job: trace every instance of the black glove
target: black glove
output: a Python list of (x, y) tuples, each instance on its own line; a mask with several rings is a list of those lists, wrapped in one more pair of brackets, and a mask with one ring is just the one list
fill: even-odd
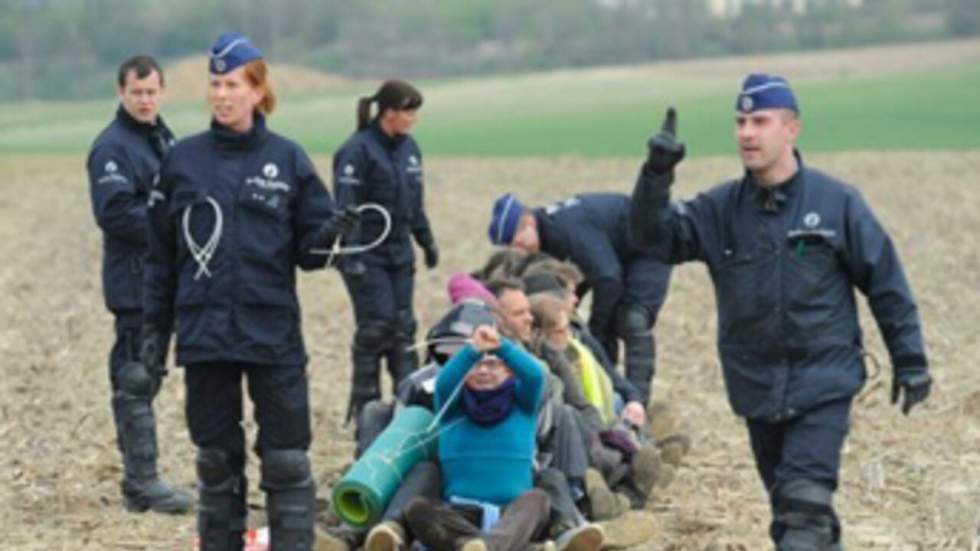
[(900, 395), (904, 389), (904, 398), (902, 404), (902, 412), (907, 415), (913, 406), (925, 400), (929, 395), (932, 383), (932, 379), (925, 367), (904, 367), (895, 369), (892, 387), (891, 403), (895, 404), (899, 401)]
[(351, 233), (360, 221), (361, 215), (355, 206), (349, 205), (342, 210), (334, 212), (330, 219), (323, 223), (318, 232), (317, 241), (321, 246), (329, 247), (333, 245), (337, 238), (345, 236)]
[(162, 338), (160, 333), (156, 328), (151, 325), (144, 325), (141, 331), (140, 359), (149, 374), (159, 377), (166, 374), (166, 369), (163, 363), (166, 341)]
[(432, 269), (438, 265), (439, 261), (439, 251), (437, 245), (433, 242), (430, 243), (422, 247), (424, 254), (424, 261), (427, 268)]
[(660, 132), (648, 140), (648, 150), (647, 169), (657, 174), (665, 174), (672, 171), (675, 166), (685, 157), (685, 144), (676, 140), (676, 110), (671, 106), (667, 112)]

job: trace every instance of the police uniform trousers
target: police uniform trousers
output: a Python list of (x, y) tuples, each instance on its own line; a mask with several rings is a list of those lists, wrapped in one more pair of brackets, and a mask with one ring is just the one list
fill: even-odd
[(199, 448), (219, 449), (227, 454), (233, 472), (241, 473), (244, 468), (245, 454), (245, 435), (241, 423), (243, 419), (243, 401), (242, 378), (246, 379), (248, 392), (253, 404), (258, 430), (256, 449), (260, 451), (294, 449), (308, 450), (311, 439), (308, 382), (303, 364), (283, 366), (239, 363), (190, 364), (185, 370), (186, 399), (185, 412), (193, 443)]
[(356, 323), (352, 353), (353, 371), (350, 414), (355, 414), (365, 403), (381, 397), (379, 381), (382, 357), (386, 360), (387, 368), (392, 379), (396, 384), (417, 368), (417, 355), (412, 347), (414, 343), (416, 328), (413, 304), (415, 266), (411, 263), (398, 266), (381, 266), (363, 262), (357, 271), (343, 269), (343, 278), (353, 304)]
[[(841, 450), (849, 429), (849, 415), (852, 397), (819, 404), (793, 419), (775, 422), (747, 419), (747, 425), (752, 449), (758, 470), (772, 502), (773, 520), (770, 531), (778, 549), (783, 549), (787, 538), (821, 542), (813, 545), (817, 549), (833, 549), (840, 539), (840, 524), (832, 505), (832, 494), (837, 489)], [(802, 536), (793, 535), (801, 532), (806, 534)]]
[(645, 405), (650, 399), (650, 388), (655, 371), (656, 354), (653, 327), (665, 300), (669, 285), (672, 267), (647, 256), (639, 256), (631, 259), (624, 269), (624, 291), (621, 301), (617, 306), (612, 325), (603, 331), (595, 327), (589, 327), (599, 339), (613, 363), (619, 362), (619, 340), (623, 341), (625, 374), (628, 380), (640, 391)]

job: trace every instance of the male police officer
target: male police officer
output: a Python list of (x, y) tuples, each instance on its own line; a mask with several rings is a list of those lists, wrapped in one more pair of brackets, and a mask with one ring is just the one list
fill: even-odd
[(120, 102), (115, 118), (95, 141), (87, 162), (93, 208), (96, 220), (104, 235), (103, 282), (106, 305), (115, 317), (116, 340), (110, 354), (110, 378), (113, 391), (112, 403), (119, 445), (123, 455), (125, 469), (122, 490), (126, 508), (137, 511), (184, 512), (190, 507), (190, 499), (186, 494), (167, 485), (158, 478), (156, 432), (152, 401), (159, 388), (163, 372), (149, 372), (138, 360), (141, 320), (141, 281), (147, 242), (146, 203), (161, 160), (175, 139), (157, 112), (163, 95), (163, 74), (155, 60), (146, 56), (135, 56), (123, 62), (118, 71), (118, 95)]
[(691, 200), (669, 205), (673, 168), (684, 157), (684, 146), (675, 139), (675, 112), (669, 109), (662, 131), (649, 141), (649, 155), (634, 190), (631, 226), (636, 242), (672, 264), (696, 259), (706, 263), (715, 286), (718, 309), (718, 347), (731, 405), (737, 414), (745, 417), (757, 467), (772, 501), (773, 517), (770, 533), (779, 551), (840, 549), (840, 526), (832, 505), (852, 399), (864, 382), (861, 336), (853, 290), (855, 286), (866, 296), (888, 348), (894, 367), (892, 402), (904, 393), (903, 413), (927, 397), (931, 384), (916, 305), (892, 242), (856, 188), (804, 165), (794, 146), (801, 127), (795, 95), (783, 77), (753, 73), (746, 78), (736, 104), (736, 138), (746, 171), (744, 177), (715, 187)]
[(655, 345), (652, 328), (665, 299), (670, 277), (671, 267), (648, 255), (638, 253), (631, 246), (627, 233), (630, 199), (623, 194), (605, 193), (586, 193), (542, 208), (526, 209), (513, 194), (507, 193), (498, 199), (494, 205), (489, 232), (491, 242), (498, 245), (509, 245), (528, 252), (542, 251), (562, 260), (569, 259), (581, 269), (593, 293), (592, 309), (589, 321), (590, 330), (600, 341), (614, 363), (618, 357), (618, 339), (624, 340), (626, 376), (640, 392), (643, 406), (649, 401), (651, 384), (654, 373)]

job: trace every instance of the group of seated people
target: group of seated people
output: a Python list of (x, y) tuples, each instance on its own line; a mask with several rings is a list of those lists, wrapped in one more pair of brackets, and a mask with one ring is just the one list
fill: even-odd
[(367, 531), (346, 531), (346, 538), (370, 551), (394, 551), (414, 545), (436, 551), (535, 550), (591, 551), (601, 548), (605, 535), (596, 521), (608, 520), (642, 507), (655, 488), (665, 483), (660, 445), (652, 436), (645, 407), (636, 388), (618, 372), (576, 311), (581, 274), (575, 266), (541, 253), (527, 254), (508, 248), (494, 253), (480, 270), (452, 275), (447, 285), (452, 307), (427, 333), (427, 364), (400, 383), (393, 402), (378, 401), (367, 404), (357, 418), (355, 455), (360, 457), (404, 406), (423, 406), (437, 415), (438, 455), (413, 466), (388, 504), (382, 520)]

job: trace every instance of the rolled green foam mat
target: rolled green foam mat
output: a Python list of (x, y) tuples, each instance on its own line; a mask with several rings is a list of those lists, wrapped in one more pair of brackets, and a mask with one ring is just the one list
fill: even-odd
[(433, 412), (418, 406), (410, 406), (398, 411), (388, 426), (336, 484), (332, 492), (332, 505), (338, 516), (354, 527), (368, 527), (380, 521), (385, 508), (407, 474), (418, 463), (424, 459), (434, 458), (437, 451), (437, 428), (427, 431), (433, 419)]

